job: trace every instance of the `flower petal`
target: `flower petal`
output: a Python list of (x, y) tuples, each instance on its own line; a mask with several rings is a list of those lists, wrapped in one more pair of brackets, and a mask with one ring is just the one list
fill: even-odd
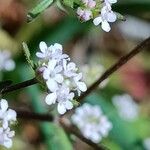
[(4, 99), (2, 99), (0, 103), (1, 109), (4, 113), (8, 108), (8, 102)]
[(56, 93), (50, 93), (52, 94), (48, 94), (45, 99), (45, 101), (48, 105), (55, 104), (57, 97)]
[(57, 74), (55, 75), (55, 79), (58, 83), (62, 83), (63, 81), (63, 76), (61, 74)]
[(55, 43), (54, 46), (55, 50), (56, 49), (62, 50), (63, 48), (61, 44), (57, 43)]
[(109, 23), (107, 21), (103, 21), (101, 26), (104, 31), (109, 32), (111, 29)]
[(44, 54), (47, 49), (47, 44), (46, 43), (42, 41), (41, 43), (40, 41), (39, 47), (42, 52), (43, 52)]
[(60, 114), (64, 114), (66, 111), (66, 109), (64, 105), (62, 104), (64, 103), (58, 103), (57, 109)]
[(102, 22), (102, 18), (99, 16), (100, 17), (96, 17), (93, 21), (94, 25), (97, 26)]
[(47, 82), (46, 83), (48, 88), (51, 92), (55, 92), (58, 88), (58, 86), (57, 82), (53, 79), (49, 78)]
[(73, 106), (72, 101), (71, 103), (68, 99), (65, 103), (66, 110), (67, 108), (69, 110), (73, 108)]
[(83, 92), (85, 92), (87, 89), (87, 87), (85, 83), (83, 82), (77, 82), (77, 85), (79, 89)]

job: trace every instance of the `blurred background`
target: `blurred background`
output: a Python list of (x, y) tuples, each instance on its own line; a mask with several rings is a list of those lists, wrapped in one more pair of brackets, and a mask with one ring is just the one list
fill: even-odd
[[(81, 23), (75, 15), (70, 16), (57, 8), (55, 4), (46, 10), (33, 21), (29, 23), (26, 23), (26, 19), (27, 12), (39, 2), (38, 0), (0, 0), (0, 50), (2, 51), (6, 50), (10, 52), (15, 63), (15, 68), (12, 70), (7, 69), (3, 70), (0, 69), (0, 77), (1, 81), (10, 79), (15, 83), (23, 81), (34, 77), (34, 73), (27, 64), (22, 48), (22, 42), (27, 42), (33, 59), (35, 60), (35, 54), (39, 49), (38, 45), (40, 41), (44, 41), (49, 45), (56, 42), (62, 44), (66, 53), (70, 55), (70, 56), (84, 74), (84, 78), (88, 86), (92, 84), (105, 70), (133, 48), (139, 43), (150, 36), (150, 0), (120, 0), (113, 6), (113, 10), (122, 14), (126, 17), (126, 21), (118, 21), (112, 25), (112, 30), (108, 33), (103, 32), (100, 27), (96, 27), (91, 23), (93, 22)], [(96, 91), (86, 98), (86, 102), (96, 105), (100, 105), (102, 109), (114, 125), (108, 137), (101, 141), (102, 143), (112, 150), (150, 150), (150, 58), (150, 48), (147, 48), (140, 54), (135, 57), (103, 83)], [(30, 120), (18, 120), (18, 123), (16, 127), (16, 135), (14, 140), (12, 150), (24, 150), (28, 149), (33, 150), (61, 150), (59, 149), (67, 150), (71, 148), (77, 150), (90, 150), (92, 148), (74, 136), (65, 133), (61, 127), (55, 123), (41, 122)], [(51, 107), (50, 109), (45, 105), (44, 98), (44, 93), (42, 89), (36, 85), (32, 86), (32, 87), (5, 95), (12, 107), (41, 113), (50, 113)], [(120, 96), (125, 94), (130, 95), (130, 97), (133, 101), (128, 106), (136, 112), (136, 117), (127, 117), (133, 114), (128, 113), (128, 108), (123, 104), (124, 108), (120, 108), (113, 100), (114, 96)], [(124, 112), (120, 116), (120, 109)], [(135, 111), (134, 106), (139, 107)]]

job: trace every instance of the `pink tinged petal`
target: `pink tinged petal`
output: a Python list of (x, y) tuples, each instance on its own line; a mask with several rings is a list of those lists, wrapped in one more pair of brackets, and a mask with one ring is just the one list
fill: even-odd
[(109, 32), (111, 29), (109, 23), (107, 21), (103, 21), (101, 26), (104, 31)]
[(96, 5), (96, 1), (92, 0), (89, 0), (88, 7), (90, 8), (94, 8)]
[(4, 99), (2, 99), (0, 103), (1, 109), (4, 113), (8, 108), (8, 102)]
[(83, 92), (85, 92), (87, 89), (87, 87), (85, 83), (83, 82), (77, 82), (77, 85), (79, 89)]
[(69, 100), (65, 102), (65, 108), (69, 110), (73, 108), (73, 106), (72, 102), (70, 102)]
[(63, 81), (63, 76), (61, 74), (57, 74), (55, 75), (55, 79), (58, 83), (62, 83)]
[(47, 80), (48, 78), (49, 80), (50, 74), (50, 70), (49, 70), (46, 68), (43, 73), (43, 78)]
[(107, 21), (110, 22), (115, 22), (117, 19), (117, 17), (115, 13), (113, 12), (111, 12), (107, 14)]
[(55, 92), (58, 88), (58, 86), (57, 82), (53, 79), (49, 78), (47, 82), (46, 83), (48, 88), (51, 92)]
[(44, 54), (47, 49), (47, 44), (46, 43), (42, 41), (41, 43), (40, 41), (39, 47), (42, 52), (43, 52)]
[(97, 26), (102, 22), (102, 18), (99, 16), (100, 17), (96, 17), (93, 21), (94, 25)]
[(57, 97), (56, 93), (50, 93), (52, 94), (48, 94), (45, 99), (45, 102), (49, 105), (55, 104)]
[(56, 49), (62, 50), (63, 48), (61, 44), (57, 43), (55, 43), (54, 46), (55, 50)]
[(66, 109), (64, 105), (62, 104), (64, 103), (58, 103), (57, 109), (60, 114), (64, 114), (66, 111)]
[(77, 10), (77, 14), (80, 18), (83, 14), (84, 12), (79, 6)]

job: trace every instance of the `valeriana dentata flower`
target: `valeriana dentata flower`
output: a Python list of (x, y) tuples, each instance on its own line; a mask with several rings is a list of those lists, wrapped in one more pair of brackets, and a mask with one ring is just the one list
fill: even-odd
[(15, 123), (16, 119), (16, 112), (14, 110), (10, 109), (8, 109), (8, 104), (6, 100), (5, 99), (1, 99), (0, 104), (0, 126), (1, 124), (0, 129), (0, 145), (2, 145), (8, 148), (10, 148), (12, 145), (12, 138), (15, 134), (15, 132), (10, 130), (10, 126), (14, 123)]
[(117, 18), (116, 14), (112, 11), (111, 7), (111, 3), (115, 3), (117, 1), (111, 0), (113, 1), (109, 0), (105, 0), (103, 5), (104, 5), (101, 10), (101, 11), (100, 15), (93, 20), (94, 25), (97, 26), (100, 24), (101, 24), (102, 29), (107, 32), (108, 32), (112, 29), (111, 28), (109, 24), (110, 21), (111, 23), (116, 21), (117, 19)]
[(92, 0), (81, 0), (81, 1), (84, 5), (84, 7), (78, 7), (77, 10), (77, 14), (79, 18), (83, 21), (87, 21), (91, 19), (92, 19), (93, 15), (92, 11), (96, 5), (96, 1)]
[(146, 138), (145, 140), (144, 138), (143, 144), (144, 148), (146, 149), (144, 150), (150, 150), (150, 138)]
[(5, 50), (1, 51), (0, 52), (0, 71), (10, 71), (14, 69), (15, 67), (15, 63), (11, 58), (11, 53), (9, 51)]
[(58, 104), (57, 109), (60, 114), (63, 114), (68, 110), (72, 109), (73, 107), (72, 101), (74, 97), (76, 92), (79, 94), (82, 92), (85, 92), (87, 88), (85, 83), (82, 80), (82, 73), (79, 73), (75, 63), (71, 62), (69, 57), (67, 54), (63, 54), (63, 49), (61, 44), (55, 43), (55, 44), (48, 47), (45, 42), (41, 42), (40, 44), (40, 48), (43, 53), (39, 52), (36, 55), (40, 58), (38, 63), (39, 65), (37, 69), (38, 74), (40, 71), (40, 74), (43, 79), (44, 83), (47, 87), (48, 91), (48, 95), (46, 96), (45, 101), (48, 105), (56, 104), (57, 103)]
[(102, 139), (103, 137), (107, 137), (109, 133), (109, 132), (112, 128), (112, 124), (108, 119), (102, 112), (101, 108), (100, 107), (95, 105), (95, 106), (85, 103), (80, 107), (75, 110), (75, 114), (73, 114), (71, 118), (73, 123), (79, 128), (81, 132), (86, 138), (91, 140), (95, 143), (99, 143)]
[(139, 111), (139, 107), (134, 101), (131, 96), (130, 96), (126, 94), (122, 95), (117, 95), (112, 98), (112, 101), (114, 105), (118, 111), (119, 114), (121, 118), (122, 118), (127, 121), (133, 121), (138, 118)]

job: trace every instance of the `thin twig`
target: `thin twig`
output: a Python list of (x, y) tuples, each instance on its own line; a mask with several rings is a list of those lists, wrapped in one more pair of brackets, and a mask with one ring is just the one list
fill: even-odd
[(48, 114), (41, 114), (27, 111), (19, 110), (15, 110), (17, 114), (17, 118), (24, 119), (28, 119), (26, 120), (32, 119), (30, 120), (34, 119), (32, 120), (46, 121), (53, 121), (54, 119), (52, 115)]
[(0, 91), (0, 94), (6, 94), (10, 92), (16, 91), (16, 90), (24, 88), (38, 83), (37, 79), (35, 78), (29, 80), (13, 85), (11, 85), (5, 88)]
[(101, 83), (111, 75), (119, 69), (125, 64), (132, 58), (140, 52), (146, 47), (149, 46), (150, 48), (150, 37), (149, 37), (137, 46), (130, 52), (124, 56), (121, 57), (117, 62), (104, 72), (104, 74), (95, 82), (88, 88), (86, 92), (81, 95), (78, 99), (79, 103), (82, 100), (94, 90), (97, 88), (100, 83)]
[(67, 120), (64, 118), (60, 118), (59, 123), (60, 121), (61, 126), (63, 127), (65, 131), (70, 133), (74, 135), (80, 139), (82, 141), (91, 146), (96, 150), (104, 150), (108, 149), (105, 147), (92, 142), (92, 141), (86, 138), (81, 134), (80, 133), (78, 130), (71, 125), (70, 126), (70, 121), (68, 124), (68, 120)]

